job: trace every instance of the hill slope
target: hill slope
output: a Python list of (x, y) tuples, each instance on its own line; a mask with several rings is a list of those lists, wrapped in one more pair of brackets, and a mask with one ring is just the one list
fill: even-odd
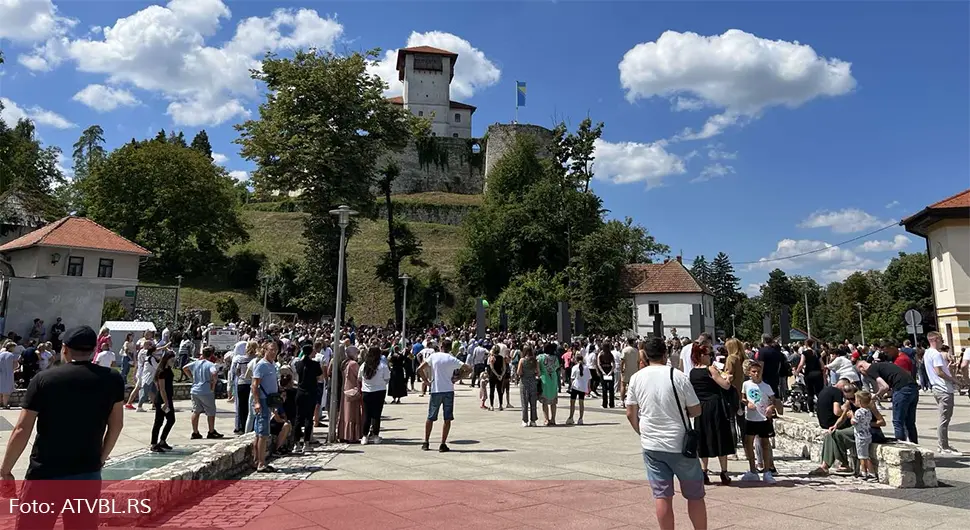
[[(352, 297), (347, 313), (360, 323), (384, 323), (393, 316), (393, 294), (389, 286), (378, 281), (374, 276), (376, 267), (387, 248), (386, 221), (360, 219), (358, 232), (349, 238), (347, 259), (349, 292)], [(280, 261), (288, 257), (302, 259), (304, 254), (303, 224), (306, 214), (298, 212), (274, 212), (243, 210), (243, 219), (249, 224), (250, 242), (231, 248), (231, 254), (245, 249), (263, 253), (272, 261)], [(422, 243), (423, 252), (417, 265), (406, 260), (401, 271), (412, 275), (421, 270), (436, 266), (445, 278), (453, 278), (456, 257), (461, 245), (460, 228), (456, 226), (411, 222), (410, 226)], [(258, 293), (224, 289), (220, 286), (192, 284), (182, 290), (182, 308), (211, 308), (215, 319), (215, 301), (232, 295), (240, 307), (240, 315), (245, 316), (260, 312), (262, 303)], [(420, 198), (431, 201), (438, 200), (472, 202), (476, 199), (428, 197)]]

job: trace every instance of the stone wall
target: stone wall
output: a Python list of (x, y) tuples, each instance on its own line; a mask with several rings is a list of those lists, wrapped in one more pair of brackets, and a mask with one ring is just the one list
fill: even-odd
[[(870, 457), (875, 465), (880, 482), (896, 488), (938, 487), (935, 466), (935, 454), (924, 451), (914, 444), (904, 443), (889, 443), (883, 444), (871, 443), (870, 448)], [(777, 417), (774, 422), (776, 448), (782, 452), (820, 462), (823, 439), (828, 433), (816, 424), (789, 417)]]
[[(395, 216), (402, 216), (406, 221), (460, 226), (468, 215), (479, 207), (475, 206), (442, 204), (441, 205), (412, 203), (396, 203), (394, 205)], [(378, 219), (386, 219), (386, 206), (381, 202), (378, 206)]]
[(400, 170), (400, 174), (395, 180), (392, 187), (392, 194), (407, 194), (433, 191), (462, 194), (482, 194), (484, 183), (485, 140), (479, 139), (466, 139), (439, 136), (411, 142), (405, 149), (391, 153), (380, 163), (379, 167), (390, 161), (395, 162)]
[(487, 130), (488, 147), (485, 160), (485, 173), (486, 177), (493, 167), (506, 153), (514, 144), (516, 137), (520, 135), (531, 137), (537, 142), (539, 158), (548, 157), (553, 138), (553, 131), (540, 126), (527, 124), (506, 124), (496, 123), (489, 126)]
[[(173, 383), (173, 399), (177, 401), (182, 400), (190, 400), (191, 383)], [(25, 389), (15, 389), (11, 395), (10, 402), (11, 406), (19, 407), (23, 406)], [(227, 397), (226, 386), (225, 381), (219, 381), (216, 390), (216, 399), (222, 399)], [(133, 389), (133, 386), (127, 384), (125, 392), (126, 399)]]

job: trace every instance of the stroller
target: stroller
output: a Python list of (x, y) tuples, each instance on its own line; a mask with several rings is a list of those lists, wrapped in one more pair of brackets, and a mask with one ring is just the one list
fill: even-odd
[(805, 383), (803, 376), (799, 375), (790, 390), (790, 405), (793, 412), (808, 412), (808, 400)]

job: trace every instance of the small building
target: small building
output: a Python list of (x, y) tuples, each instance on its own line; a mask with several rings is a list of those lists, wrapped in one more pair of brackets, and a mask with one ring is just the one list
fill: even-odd
[(0, 274), (0, 306), (5, 332), (13, 331), (26, 337), (34, 318), (41, 318), (48, 327), (60, 316), (66, 326), (88, 325), (96, 329), (100, 326), (103, 306), (106, 299), (124, 299), (133, 297), (138, 278), (141, 259), (153, 255), (149, 251), (87, 218), (66, 217), (0, 246), (4, 267)]
[[(621, 282), (633, 304), (633, 321), (635, 325), (634, 334), (645, 337), (653, 333), (654, 314), (661, 313), (665, 338), (673, 338), (675, 329), (677, 336), (694, 338), (702, 332), (707, 332), (714, 336), (715, 332), (714, 305), (714, 294), (691, 274), (682, 262), (682, 257), (672, 260), (666, 260), (662, 263), (631, 264), (627, 265), (621, 276)], [(699, 311), (699, 318), (692, 328), (692, 317), (696, 307)]]
[(937, 329), (942, 333), (945, 343), (959, 351), (970, 346), (970, 188), (931, 205), (900, 222), (906, 231), (925, 238), (927, 252), (930, 258)]
[(457, 53), (428, 46), (401, 48), (398, 52), (396, 67), (400, 79), (403, 83), (403, 95), (387, 99), (390, 103), (402, 106), (416, 116), (430, 119), (433, 136), (464, 138), (472, 138), (471, 118), (477, 107), (463, 103), (450, 100), (450, 84), (454, 76), (454, 67), (458, 57)]

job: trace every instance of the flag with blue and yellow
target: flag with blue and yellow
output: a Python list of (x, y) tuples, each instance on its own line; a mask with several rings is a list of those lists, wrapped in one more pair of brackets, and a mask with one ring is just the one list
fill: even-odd
[(517, 95), (517, 107), (525, 106), (526, 102), (526, 82), (516, 81)]

